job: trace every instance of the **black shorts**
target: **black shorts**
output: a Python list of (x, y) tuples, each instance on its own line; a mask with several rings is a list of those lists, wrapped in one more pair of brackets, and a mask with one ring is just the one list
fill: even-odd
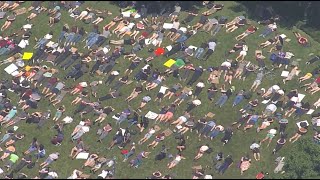
[(251, 151), (253, 151), (253, 153), (260, 153), (260, 150), (257, 148), (255, 148)]
[(131, 70), (133, 70), (139, 65), (135, 63), (131, 63), (128, 69)]
[(177, 92), (177, 90), (173, 88), (172, 89), (171, 87), (170, 92), (175, 93)]
[(57, 94), (61, 91), (59, 89), (55, 88), (53, 88), (51, 92), (54, 94)]
[(176, 33), (177, 31), (177, 29), (173, 28), (171, 28), (170, 31)]
[(54, 18), (54, 22), (53, 20), (54, 23), (58, 23), (60, 20), (61, 19)]
[(162, 97), (163, 99), (164, 94), (162, 93), (158, 93), (157, 96), (157, 98), (161, 99)]

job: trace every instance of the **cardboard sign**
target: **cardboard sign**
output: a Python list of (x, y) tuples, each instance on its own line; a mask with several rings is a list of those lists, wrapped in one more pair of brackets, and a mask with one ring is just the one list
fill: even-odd
[(32, 58), (33, 54), (32, 52), (24, 52), (22, 59), (25, 60), (30, 60)]
[(169, 68), (174, 64), (175, 64), (176, 61), (172, 59), (170, 59), (164, 63), (164, 67), (165, 66)]

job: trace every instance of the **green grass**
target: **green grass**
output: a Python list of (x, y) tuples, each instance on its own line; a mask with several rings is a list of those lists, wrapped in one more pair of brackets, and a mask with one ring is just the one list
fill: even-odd
[[(199, 142), (193, 133), (188, 132), (186, 135), (190, 137), (187, 141), (187, 149), (183, 154), (187, 159), (181, 161), (179, 165), (171, 170), (166, 169), (166, 164), (172, 160), (166, 159), (160, 162), (155, 162), (154, 157), (160, 150), (161, 144), (159, 144), (155, 150), (151, 150), (150, 159), (144, 159), (142, 164), (138, 169), (130, 168), (127, 162), (123, 164), (119, 148), (115, 148), (110, 151), (106, 150), (115, 131), (104, 140), (102, 144), (96, 143), (96, 132), (99, 127), (93, 126), (88, 133), (82, 137), (86, 145), (90, 146), (90, 152), (98, 153), (109, 158), (116, 156), (118, 160), (116, 166), (116, 178), (143, 178), (151, 175), (154, 171), (159, 170), (164, 174), (174, 174), (176, 178), (191, 178), (192, 174), (191, 167), (195, 165), (210, 165), (212, 159), (218, 152), (223, 151), (225, 155), (229, 154), (233, 155), (235, 163), (222, 177), (211, 170), (207, 170), (206, 173), (212, 173), (215, 178), (254, 178), (259, 171), (269, 171), (271, 177), (278, 177), (281, 175), (274, 175), (273, 170), (275, 167), (274, 162), (275, 158), (271, 153), (278, 135), (268, 149), (264, 143), (261, 149), (262, 160), (258, 163), (253, 160), (251, 168), (240, 177), (240, 171), (236, 166), (242, 156), (248, 153), (251, 155), (249, 148), (250, 144), (254, 139), (259, 140), (263, 139), (266, 134), (265, 130), (259, 133), (252, 129), (245, 134), (240, 131), (234, 130), (235, 134), (230, 143), (223, 147), (220, 140), (223, 135), (222, 133), (213, 141), (204, 140)], [(18, 133), (27, 133), (26, 138), (16, 144), (18, 154), (22, 156), (22, 152), (27, 149), (33, 137), (37, 137), (40, 143), (44, 144), (48, 155), (53, 152), (59, 151), (61, 155), (57, 162), (52, 163), (50, 167), (58, 172), (59, 178), (65, 178), (69, 177), (74, 169), (80, 169), (85, 160), (71, 160), (68, 156), (73, 145), (70, 141), (70, 135), (74, 128), (81, 118), (77, 116), (72, 124), (66, 126), (64, 130), (65, 138), (61, 146), (57, 147), (52, 145), (49, 140), (56, 132), (48, 128), (53, 126), (53, 121), (48, 122), (41, 130), (36, 130), (36, 125), (27, 125), (24, 123), (18, 124), (19, 128)], [(84, 26), (87, 32), (91, 31), (92, 25), (86, 25), (69, 17), (67, 12), (63, 12), (61, 22), (50, 28), (47, 26), (49, 18), (44, 14), (39, 15), (30, 23), (33, 23), (31, 44), (25, 51), (33, 51), (32, 47), (35, 45), (34, 37), (41, 38), (51, 30), (55, 31), (53, 40), (56, 41), (62, 28), (63, 24), (68, 23), (70, 27), (73, 25)], [(226, 127), (238, 118), (238, 111), (247, 101), (243, 101), (238, 107), (231, 108), (234, 96), (229, 100), (222, 109), (216, 108), (206, 100), (206, 94), (205, 89), (200, 96), (204, 103), (192, 112), (196, 117), (200, 117), (206, 114), (210, 111), (216, 114), (216, 122)], [(214, 53), (208, 61), (198, 61), (192, 58), (192, 64), (205, 66), (219, 66), (225, 59), (224, 55), (226, 51), (232, 48), (236, 41), (234, 37), (243, 32), (246, 28), (241, 28), (230, 34), (226, 34), (224, 27), (216, 36), (219, 43)], [(302, 71), (300, 75), (303, 75), (311, 70), (313, 66), (305, 67), (304, 62), (309, 58), (308, 54), (316, 51), (319, 44), (310, 38), (309, 39), (312, 43), (312, 47), (306, 48), (302, 48), (297, 43), (291, 30), (282, 28), (280, 23), (279, 33), (285, 33), (291, 41), (285, 45), (285, 51), (292, 51), (295, 55), (295, 59), (301, 58), (300, 67)], [(266, 40), (257, 36), (265, 29), (261, 25), (259, 31), (245, 39), (250, 48), (246, 59), (254, 62), (254, 51), (258, 48), (258, 44)], [(137, 84), (133, 83), (121, 89), (121, 92), (126, 95), (119, 99), (103, 102), (103, 105), (111, 105), (119, 112), (126, 108), (126, 104), (123, 99), (132, 92), (132, 88)], [(216, 13), (214, 16), (227, 16), (231, 20), (243, 12), (233, 12), (232, 9), (238, 4), (230, 1), (224, 2), (225, 6), (223, 10)], [(214, 151), (211, 155), (206, 154), (199, 161), (195, 162), (192, 160), (198, 151), (197, 147), (208, 142)], [(114, 14), (118, 13), (119, 8), (104, 2), (101, 1), (97, 2), (86, 2), (83, 7), (91, 6), (98, 9), (108, 8)], [(205, 41), (209, 39), (209, 35), (203, 32), (199, 32), (187, 41), (188, 45), (200, 46), (201, 42)], [(252, 75), (244, 82), (237, 80), (233, 82), (236, 87), (236, 92), (241, 89), (249, 89), (255, 77), (256, 76)], [(20, 15), (5, 34), (10, 34), (27, 22), (23, 21), (28, 14)], [(67, 110), (63, 117), (67, 115), (71, 115), (76, 106), (70, 106), (70, 102), (76, 97), (67, 96), (62, 103), (66, 105)], [(170, 147), (170, 153), (175, 155), (176, 151), (175, 148), (176, 144), (174, 136), (170, 136), (163, 143)], [(42, 99), (39, 106), (42, 112), (49, 109), (54, 113), (56, 109), (49, 104), (46, 99)], [(119, 69), (123, 73), (130, 63), (126, 60), (120, 57), (119, 62), (114, 69)], [(30, 170), (26, 168), (20, 171), (26, 173), (30, 178), (38, 175), (39, 163), (34, 168)], [(152, 62), (154, 66), (163, 72), (166, 68), (162, 65), (167, 59), (162, 57)], [(277, 77), (274, 81), (265, 79), (260, 87), (268, 88), (277, 82), (281, 82), (282, 79)], [(288, 90), (299, 87), (296, 79), (280, 86)], [(290, 138), (295, 132), (295, 120), (291, 118), (287, 131)], [(145, 92), (129, 104), (134, 108), (138, 107), (141, 99), (146, 94)], [(91, 77), (87, 75), (76, 81), (92, 81), (98, 79), (105, 79), (105, 77)], [(141, 113), (145, 113), (149, 110), (158, 112), (159, 107), (153, 103)], [(100, 84), (99, 89), (98, 97), (107, 93), (108, 89)], [(175, 114), (175, 118), (179, 117), (187, 105), (183, 103)], [(294, 148), (294, 144), (288, 144), (280, 151), (280, 155), (284, 155), (289, 148)], [(316, 95), (312, 96), (308, 95), (304, 99), (312, 103), (317, 99)], [(175, 83), (175, 79), (169, 78), (163, 83), (169, 86)], [(99, 24), (100, 30), (104, 24), (109, 22), (112, 15)], [(137, 147), (137, 154), (143, 150), (147, 150), (146, 145)], [(116, 130), (115, 121), (109, 117), (104, 123), (111, 122)], [(134, 142), (137, 142), (145, 133), (134, 136)], [(147, 52), (144, 50), (137, 55), (147, 58)], [(150, 93), (154, 99), (159, 89), (157, 88)], [(66, 72), (60, 71), (58, 78), (63, 78)], [(81, 48), (85, 44), (79, 43), (80, 52), (87, 52)], [(9, 78), (5, 72), (1, 71), (1, 77)], [(72, 87), (75, 83), (68, 79), (67, 84)], [(270, 55), (264, 49), (263, 53), (267, 58)], [(206, 79), (209, 73), (205, 72), (202, 79)], [(170, 45), (170, 42), (165, 41), (162, 46)], [(182, 13), (180, 20), (185, 17), (187, 13)], [(163, 104), (170, 104), (173, 100), (169, 101), (164, 101)], [(16, 95), (12, 94), (8, 95), (16, 100)], [(90, 177), (96, 178), (100, 171)], [(266, 106), (260, 105), (259, 112)], [(24, 6), (29, 7), (30, 2), (26, 2)], [(190, 24), (196, 24), (198, 17)], [(267, 65), (270, 65), (270, 60), (266, 59)], [(310, 138), (311, 132), (309, 134), (303, 138)], [(6, 129), (2, 128), (1, 131), (3, 135)], [(85, 169), (84, 172), (89, 174), (89, 169)], [(113, 34), (110, 39), (117, 39)], [(145, 143), (149, 143), (154, 139), (152, 138)], [(126, 127), (126, 121), (121, 126)], [(214, 100), (216, 101), (219, 96), (219, 93)], [(90, 115), (86, 118), (94, 119)], [(306, 115), (302, 118), (310, 119)], [(230, 57), (235, 58), (237, 53)], [(162, 131), (167, 127), (162, 126)], [(142, 64), (135, 70), (139, 70)], [(97, 100), (93, 96), (91, 100)], [(5, 23), (2, 19), (0, 24)], [(282, 72), (278, 70), (278, 75)], [(129, 50), (130, 46), (125, 48)], [(48, 66), (53, 67), (49, 63)], [(43, 158), (40, 163), (44, 161)]]

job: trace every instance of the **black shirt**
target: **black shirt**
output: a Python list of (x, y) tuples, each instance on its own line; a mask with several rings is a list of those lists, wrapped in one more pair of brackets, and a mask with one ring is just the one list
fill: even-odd
[(223, 17), (219, 19), (218, 22), (220, 24), (225, 24), (227, 22), (227, 18)]
[(106, 107), (108, 108), (104, 108), (103, 111), (104, 113), (108, 115), (112, 112), (113, 112), (112, 108), (110, 107)]
[(201, 48), (206, 49), (204, 48), (208, 47), (208, 44), (206, 43), (202, 43), (200, 47)]
[(200, 18), (199, 23), (204, 24), (208, 19), (206, 16), (202, 15)]
[(125, 38), (124, 43), (126, 45), (130, 45), (134, 44), (134, 40), (132, 39), (128, 39), (126, 40)]
[(225, 159), (225, 164), (229, 165), (228, 166), (232, 164), (233, 162), (232, 158), (228, 157)]

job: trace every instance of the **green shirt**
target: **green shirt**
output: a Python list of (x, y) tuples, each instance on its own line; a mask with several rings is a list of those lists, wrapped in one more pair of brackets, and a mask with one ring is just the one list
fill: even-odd
[(10, 159), (8, 159), (14, 163), (16, 163), (18, 161), (19, 157), (15, 154), (11, 153), (13, 154), (10, 154)]
[(185, 65), (185, 62), (181, 59), (177, 59), (175, 63), (176, 66), (180, 67)]

